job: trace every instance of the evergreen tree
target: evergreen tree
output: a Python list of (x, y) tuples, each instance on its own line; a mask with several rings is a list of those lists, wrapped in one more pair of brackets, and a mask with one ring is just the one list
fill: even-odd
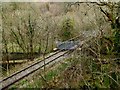
[(73, 30), (74, 32), (74, 23), (72, 19), (68, 18), (64, 20), (62, 24), (61, 33), (60, 31), (60, 36), (62, 40), (63, 41), (67, 40), (73, 37), (74, 35)]

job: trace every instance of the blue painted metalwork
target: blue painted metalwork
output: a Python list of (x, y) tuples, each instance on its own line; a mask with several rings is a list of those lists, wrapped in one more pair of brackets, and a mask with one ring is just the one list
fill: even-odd
[(77, 41), (66, 41), (64, 42), (59, 42), (59, 44), (57, 44), (57, 48), (61, 50), (72, 50), (76, 48), (77, 48), (79, 42)]

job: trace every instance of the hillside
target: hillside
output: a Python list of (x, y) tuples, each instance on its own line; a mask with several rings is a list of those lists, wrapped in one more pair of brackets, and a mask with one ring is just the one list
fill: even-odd
[[(2, 16), (2, 62), (7, 63), (5, 64), (1, 63), (1, 67), (3, 71), (2, 76), (7, 77), (19, 70), (23, 69), (30, 65), (31, 65), (39, 60), (44, 60), (46, 56), (59, 50), (60, 44), (64, 46), (69, 44), (64, 44), (67, 43), (78, 42), (79, 44), (74, 45), (74, 49), (70, 50), (60, 50), (63, 52), (69, 51), (68, 55), (63, 55), (61, 60), (53, 64), (46, 66), (42, 69), (40, 69), (26, 77), (22, 80), (10, 87), (13, 88), (74, 88), (89, 89), (98, 88), (96, 89), (103, 88), (109, 88), (111, 89), (120, 87), (120, 11), (120, 3), (110, 2), (97, 2), (89, 3), (91, 2), (86, 3), (80, 2), (82, 3), (76, 2), (23, 2), (25, 3), (19, 2), (3, 2), (2, 5), (2, 11), (0, 12)], [(22, 64), (21, 63), (17, 64), (10, 64), (10, 62), (17, 60), (26, 60), (26, 62)], [(55, 58), (56, 56), (52, 57)]]

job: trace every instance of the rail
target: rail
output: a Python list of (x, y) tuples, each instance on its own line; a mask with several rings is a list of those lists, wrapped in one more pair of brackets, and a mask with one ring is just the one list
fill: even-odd
[[(29, 66), (22, 70), (17, 72), (6, 78), (1, 81), (0, 82), (1, 86), (2, 84), (1, 90), (3, 90), (7, 88), (18, 81), (27, 76), (30, 74), (31, 74), (37, 70), (40, 69), (45, 66), (59, 58), (68, 53), (70, 51), (59, 51), (55, 53), (56, 54), (51, 55), (48, 57), (47, 57), (44, 59)], [(45, 60), (45, 65), (44, 63)]]
[[(31, 65), (30, 65), (27, 67), (13, 74), (8, 77), (7, 77), (0, 81), (0, 85), (2, 85), (1, 90), (7, 89), (7, 88), (20, 80), (27, 76), (31, 74), (39, 69), (40, 69), (45, 66), (51, 63), (51, 62), (55, 62), (54, 61), (68, 53), (70, 50), (62, 51), (64, 50), (59, 50), (57, 51), (53, 54), (47, 57), (46, 57), (42, 60), (36, 62)], [(81, 45), (77, 45), (80, 46), (82, 45), (87, 41), (91, 39), (86, 39), (85, 41), (81, 41), (83, 42), (79, 44)], [(75, 38), (73, 38), (69, 40), (75, 39)], [(77, 38), (79, 37), (75, 37)]]

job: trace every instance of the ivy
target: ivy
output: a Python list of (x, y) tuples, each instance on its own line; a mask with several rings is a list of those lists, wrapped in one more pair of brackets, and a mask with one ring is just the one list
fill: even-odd
[(63, 41), (68, 40), (68, 39), (73, 37), (74, 36), (73, 32), (74, 28), (74, 23), (72, 19), (68, 18), (64, 20), (62, 24), (60, 35), (60, 36), (62, 40)]

